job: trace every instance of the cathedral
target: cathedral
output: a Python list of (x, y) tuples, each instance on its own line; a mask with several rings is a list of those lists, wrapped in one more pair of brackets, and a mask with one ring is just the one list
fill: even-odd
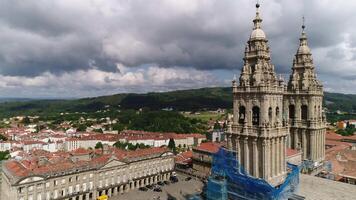
[(254, 27), (245, 48), (244, 57), (244, 62), (239, 79), (232, 82), (233, 92), (233, 119), (230, 130), (227, 134), (227, 148), (235, 152), (239, 163), (248, 174), (254, 177), (264, 179), (273, 186), (277, 186), (284, 182), (287, 175), (286, 150), (292, 148), (302, 152), (303, 160), (312, 163), (314, 167), (321, 165), (325, 155), (325, 118), (322, 111), (323, 85), (318, 81), (315, 73), (311, 51), (308, 46), (304, 23), (303, 23), (299, 46), (293, 62), (291, 75), (287, 84), (282, 77), (277, 75), (273, 65), (266, 35), (261, 26), (262, 22), (259, 10), (260, 5), (256, 3), (256, 16), (253, 21)]

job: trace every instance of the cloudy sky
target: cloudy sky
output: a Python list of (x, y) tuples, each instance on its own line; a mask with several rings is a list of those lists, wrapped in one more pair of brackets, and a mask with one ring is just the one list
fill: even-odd
[[(252, 29), (252, 20), (255, 14), (255, 0), (54, 0), (0, 0), (0, 97), (62, 98), (94, 96), (125, 92), (165, 91), (179, 89), (221, 86), (228, 86), (235, 73), (239, 76), (245, 44)], [(293, 57), (297, 49), (301, 30), (302, 16), (306, 17), (307, 32), (318, 74), (327, 91), (350, 93), (356, 93), (356, 34), (355, 17), (356, 1), (352, 0), (261, 0), (261, 13), (263, 20), (263, 28), (267, 35), (272, 52), (272, 61), (278, 73), (289, 74)]]

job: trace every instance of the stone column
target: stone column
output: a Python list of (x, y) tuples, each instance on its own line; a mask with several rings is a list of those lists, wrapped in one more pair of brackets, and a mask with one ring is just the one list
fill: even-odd
[(114, 190), (113, 196), (117, 196), (118, 192), (118, 187), (114, 187), (113, 191)]
[(267, 155), (267, 149), (268, 149), (266, 140), (264, 139), (263, 138), (262, 145), (262, 163), (261, 163), (263, 166), (262, 174), (261, 175), (263, 179), (267, 180), (267, 176), (268, 178), (267, 173), (268, 170), (267, 165), (267, 159), (268, 161), (267, 157), (268, 153)]
[(107, 194), (110, 198), (111, 196), (111, 188), (108, 189), (108, 194)]
[(129, 193), (130, 188), (130, 184), (128, 183), (127, 183), (125, 188), (127, 193), (128, 191)]
[(236, 136), (236, 149), (237, 153), (238, 161), (240, 165), (242, 164), (241, 161), (241, 153), (240, 140), (240, 136)]
[(266, 167), (267, 171), (266, 169), (266, 173), (267, 179), (266, 180), (270, 178), (272, 176), (271, 173), (271, 141), (268, 139), (266, 139), (267, 145), (266, 144), (267, 152), (266, 150), (267, 157), (266, 155), (267, 162), (265, 163)]
[(249, 163), (249, 152), (248, 141), (248, 137), (245, 137), (244, 140), (244, 167), (247, 173), (248, 172), (250, 175), (251, 173)]
[(305, 159), (307, 158), (307, 143), (306, 130), (302, 130), (302, 142), (303, 156), (302, 158)]
[(125, 185), (120, 185), (119, 190), (120, 194), (123, 194), (124, 193), (123, 186)]
[(253, 168), (253, 176), (258, 177), (259, 177), (259, 166), (258, 153), (257, 142), (257, 138), (254, 138), (252, 144), (253, 142), (252, 146), (253, 144), (253, 162), (252, 160)]
[(283, 161), (285, 160), (284, 153), (285, 149), (284, 146), (284, 142), (283, 138), (284, 138), (283, 136), (279, 138), (280, 141), (279, 146), (280, 150), (279, 163), (279, 173), (282, 174), (284, 172), (283, 167)]
[(271, 147), (270, 162), (270, 171), (271, 177), (274, 177), (275, 175), (275, 143), (274, 139), (269, 140), (271, 141)]
[(311, 155), (311, 160), (315, 160), (315, 156), (316, 158), (315, 153), (315, 134), (313, 131), (311, 134), (311, 153), (310, 151)]

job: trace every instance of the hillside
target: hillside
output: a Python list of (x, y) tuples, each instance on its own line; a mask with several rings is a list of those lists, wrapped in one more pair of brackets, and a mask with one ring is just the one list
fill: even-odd
[[(153, 110), (159, 110), (165, 108), (172, 108), (175, 110), (187, 110), (192, 111), (196, 110), (224, 108), (232, 108), (232, 99), (231, 88), (227, 87), (218, 87), (216, 88), (206, 88), (156, 93), (136, 94), (132, 93), (118, 94), (107, 96), (69, 100), (41, 100), (23, 101), (15, 102), (11, 101), (0, 103), (0, 116), (27, 115), (39, 115), (51, 113), (68, 112), (93, 112), (104, 108), (108, 105), (122, 109), (132, 109), (147, 108)], [(329, 110), (333, 111), (338, 110), (351, 112), (356, 110), (356, 95), (331, 93), (325, 93), (325, 104)]]

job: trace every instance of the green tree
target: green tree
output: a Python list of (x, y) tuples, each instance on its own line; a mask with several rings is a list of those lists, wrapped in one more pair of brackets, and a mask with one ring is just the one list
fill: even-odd
[(80, 124), (77, 128), (77, 131), (82, 132), (86, 131), (86, 127), (87, 128), (84, 124)]
[(5, 135), (0, 134), (0, 140), (5, 141), (9, 140), (6, 138), (8, 137), (3, 136)]
[(22, 123), (26, 125), (30, 124), (31, 122), (28, 116), (27, 116), (23, 118)]
[(2, 160), (6, 160), (10, 158), (10, 152), (8, 151), (0, 151), (0, 162)]
[(99, 129), (95, 129), (92, 131), (99, 133), (103, 133), (103, 131), (100, 127)]
[(175, 142), (173, 138), (170, 138), (168, 145), (169, 150), (170, 148), (175, 154), (176, 152), (176, 147)]
[(97, 142), (99, 143), (96, 143), (95, 148), (96, 149), (103, 149), (103, 144), (101, 142)]

